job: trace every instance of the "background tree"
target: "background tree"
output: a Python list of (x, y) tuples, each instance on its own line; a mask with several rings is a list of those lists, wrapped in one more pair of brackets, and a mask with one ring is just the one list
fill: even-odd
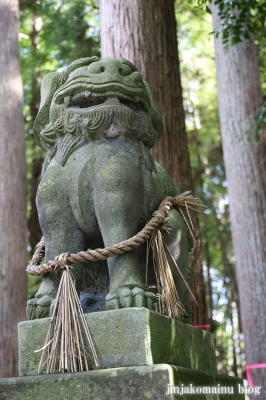
[[(253, 37), (246, 38), (241, 37), (241, 42), (230, 48), (226, 51), (221, 37), (215, 39), (215, 53), (217, 73), (220, 117), (224, 156), (230, 203), (230, 214), (236, 262), (236, 269), (238, 281), (243, 330), (245, 336), (247, 364), (264, 363), (266, 358), (266, 345), (265, 341), (266, 327), (265, 313), (266, 263), (266, 249), (265, 245), (266, 225), (266, 135), (265, 130), (258, 130), (256, 124), (256, 117), (263, 104), (257, 53)], [(252, 371), (254, 386), (266, 387), (266, 370), (256, 369)], [(218, 7), (212, 4), (213, 24), (215, 30), (219, 29), (220, 21), (218, 14)], [(264, 390), (259, 398), (264, 399)]]
[[(101, 45), (102, 57), (126, 58), (135, 64), (146, 81), (150, 84), (156, 105), (164, 121), (164, 134), (158, 143), (152, 151), (154, 157), (167, 171), (173, 178), (181, 191), (193, 190), (191, 171), (190, 166), (184, 115), (177, 40), (174, 0), (148, 0), (144, 2), (140, 0), (100, 0), (101, 28)], [(195, 275), (192, 284), (192, 291), (199, 304), (198, 308), (192, 301), (193, 314), (192, 323), (196, 325), (207, 323), (207, 311), (205, 297), (205, 288), (200, 255), (200, 244), (196, 218), (194, 222), (195, 228), (196, 244), (193, 256), (193, 263)]]
[(188, 139), (193, 181), (195, 193), (208, 207), (208, 216), (199, 216), (202, 244), (202, 258), (207, 291), (208, 308), (211, 327), (211, 331), (215, 334), (218, 369), (221, 373), (233, 374), (242, 378), (245, 365), (245, 360), (243, 336), (241, 330), (238, 293), (234, 270), (234, 257), (232, 246), (229, 216), (229, 201), (225, 173), (219, 124), (218, 106), (213, 43), (209, 36), (212, 29), (212, 18), (210, 13), (206, 13), (203, 9), (179, 0), (176, 4), (176, 15), (179, 28), (178, 32), (179, 50), (181, 58), (181, 72)]
[(18, 376), (18, 368), (17, 323), (25, 318), (25, 306), (27, 298), (25, 268), (27, 260), (26, 227), (26, 183), (25, 144), (22, 109), (23, 103), (23, 95), (19, 56), (18, 41), (19, 12), (17, 0), (1, 0), (0, 5), (0, 75), (1, 79), (0, 102), (0, 122), (1, 126), (0, 145), (0, 169), (1, 173), (0, 186), (0, 227), (1, 231), (0, 250), (1, 257), (0, 266), (1, 275), (0, 282), (0, 369), (0, 377)]

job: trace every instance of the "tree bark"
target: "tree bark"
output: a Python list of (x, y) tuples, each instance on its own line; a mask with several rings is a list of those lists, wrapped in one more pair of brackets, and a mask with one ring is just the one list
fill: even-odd
[(0, 5), (0, 75), (1, 79), (0, 94), (0, 124), (1, 128), (0, 143), (0, 169), (1, 173), (0, 184), (0, 230), (1, 234), (0, 247), (1, 258), (0, 263), (0, 367), (0, 377), (18, 376), (18, 368), (17, 323), (25, 318), (25, 309), (27, 297), (27, 286), (25, 269), (27, 261), (26, 224), (26, 174), (23, 117), (22, 111), (23, 99), (22, 83), (20, 69), (18, 42), (19, 10), (17, 0), (1, 0)]
[[(224, 156), (230, 203), (230, 213), (233, 241), (236, 260), (236, 269), (239, 290), (242, 324), (246, 346), (246, 360), (248, 364), (266, 363), (266, 344), (265, 340), (266, 330), (266, 306), (265, 301), (266, 289), (266, 248), (265, 244), (266, 228), (266, 132), (260, 135), (259, 141), (255, 141), (249, 134), (252, 120), (263, 104), (256, 48), (254, 41), (251, 37), (232, 47), (226, 52), (224, 51), (221, 38), (215, 40), (215, 45), (218, 87), (220, 119)], [(266, 387), (266, 369), (253, 369), (251, 373), (254, 386), (262, 387), (260, 399), (265, 399), (264, 391)], [(212, 4), (213, 22), (214, 29), (218, 28), (220, 24), (217, 7)]]
[(30, 201), (31, 207), (31, 211), (28, 220), (29, 241), (31, 248), (31, 253), (33, 257), (33, 253), (34, 255), (36, 245), (38, 244), (42, 236), (42, 232), (40, 226), (36, 204), (36, 197), (38, 188), (41, 178), (41, 174), (43, 162), (43, 158), (34, 158), (32, 162), (32, 167), (31, 190)]
[[(174, 0), (116, 0), (100, 0), (101, 26), (101, 41), (102, 57), (126, 58), (135, 64), (145, 80), (150, 84), (155, 103), (162, 116), (164, 124), (164, 133), (158, 143), (152, 150), (153, 156), (167, 171), (178, 185), (181, 192), (193, 189), (185, 125), (178, 53)], [(192, 324), (199, 325), (207, 323), (207, 309), (205, 295), (205, 288), (200, 253), (200, 245), (197, 221), (195, 217), (194, 223), (195, 227), (196, 246), (193, 258), (195, 275), (192, 285), (193, 293), (199, 304), (199, 308), (192, 304), (193, 312)]]

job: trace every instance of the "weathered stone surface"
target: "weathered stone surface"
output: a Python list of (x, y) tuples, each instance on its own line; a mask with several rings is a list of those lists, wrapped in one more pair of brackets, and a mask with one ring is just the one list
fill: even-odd
[[(100, 362), (100, 368), (127, 367), (164, 363), (216, 373), (216, 364), (214, 348), (214, 338), (212, 334), (175, 320), (170, 319), (164, 315), (142, 308), (131, 308), (86, 314), (86, 316)], [(48, 329), (50, 318), (21, 322), (19, 326), (19, 344), (20, 376), (37, 374), (41, 352), (35, 353), (33, 352), (43, 346)]]
[[(37, 142), (47, 153), (36, 201), (41, 226), (46, 243), (45, 261), (52, 260), (57, 255), (67, 252), (75, 253), (92, 248), (112, 246), (137, 234), (144, 226), (165, 196), (176, 196), (180, 192), (165, 170), (153, 161), (148, 149), (159, 139), (163, 129), (161, 117), (155, 107), (148, 84), (144, 81), (134, 65), (125, 59), (106, 59), (100, 60), (96, 57), (88, 57), (71, 63), (62, 73), (49, 73), (42, 82), (40, 110), (34, 124), (34, 135)], [(81, 301), (86, 313), (106, 309), (113, 309), (143, 306), (151, 309), (154, 298), (144, 284), (146, 267), (145, 244), (142, 249), (110, 257), (106, 263), (90, 263), (74, 266), (72, 271), (75, 276), (77, 291), (83, 293)], [(176, 210), (171, 210), (165, 222), (171, 228), (171, 232), (163, 230), (162, 234), (186, 281), (191, 277), (189, 270), (189, 253), (193, 248), (182, 217)], [(28, 301), (27, 314), (29, 319), (48, 317), (51, 313), (61, 275), (52, 272), (44, 276), (39, 290), (34, 299)], [(187, 288), (175, 266), (171, 263), (173, 278), (185, 310), (183, 319), (188, 320), (191, 311), (187, 302)], [(155, 274), (151, 265), (148, 285), (155, 285)]]
[[(205, 372), (172, 366), (164, 364), (159, 365), (131, 367), (129, 368), (119, 368), (85, 372), (66, 374), (60, 374), (25, 377), (6, 379), (0, 379), (0, 400), (46, 400), (48, 399), (59, 400), (145, 400), (149, 399), (156, 400), (172, 400), (177, 399), (190, 400), (194, 400), (199, 398), (203, 400), (227, 400), (231, 398), (234, 400), (244, 400), (244, 395), (238, 394), (238, 385), (242, 386), (242, 382), (238, 379), (226, 377), (221, 375), (209, 374)], [(179, 395), (169, 394), (169, 388), (177, 387), (181, 390), (183, 384), (183, 387), (214, 387), (219, 391), (223, 387), (229, 387), (233, 389), (234, 394), (230, 396), (223, 394), (208, 394), (204, 395), (192, 394)]]

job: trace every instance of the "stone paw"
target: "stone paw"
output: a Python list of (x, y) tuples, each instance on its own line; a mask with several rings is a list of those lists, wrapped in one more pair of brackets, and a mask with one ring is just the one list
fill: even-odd
[(122, 287), (113, 292), (108, 294), (106, 298), (106, 309), (109, 310), (122, 308), (139, 307), (145, 307), (149, 309), (153, 309), (153, 305), (155, 297), (152, 293), (146, 291), (139, 287), (135, 287), (133, 290), (128, 287)]
[(26, 313), (29, 320), (44, 318), (51, 316), (53, 310), (54, 304), (54, 298), (47, 295), (45, 295), (39, 298), (35, 298), (28, 300), (27, 305)]
[(36, 308), (38, 299), (34, 298), (31, 299), (27, 301), (26, 313), (28, 320), (32, 320), (37, 318), (36, 315)]

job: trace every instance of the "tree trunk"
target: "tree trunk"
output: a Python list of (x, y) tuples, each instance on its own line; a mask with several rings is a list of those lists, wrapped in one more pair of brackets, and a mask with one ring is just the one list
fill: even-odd
[[(39, 183), (41, 179), (41, 175), (43, 160), (42, 158), (33, 158), (32, 163), (31, 178), (30, 199), (31, 211), (28, 220), (28, 229), (29, 241), (31, 248), (31, 255), (33, 256), (36, 247), (42, 236), (42, 232), (40, 227), (36, 203), (36, 196)], [(40, 104), (40, 86), (41, 84), (40, 69), (37, 65), (30, 71), (32, 72), (31, 81), (31, 96), (29, 105), (31, 120), (31, 125), (32, 125), (38, 113)], [(40, 32), (43, 26), (42, 19), (38, 14), (34, 13), (32, 17), (32, 30), (30, 36), (32, 47), (31, 51), (33, 58), (38, 59), (38, 50), (40, 47)], [(32, 144), (33, 148), (37, 145), (33, 142)]]
[(26, 226), (26, 175), (23, 119), (22, 110), (23, 98), (22, 83), (20, 69), (18, 43), (18, 35), (19, 13), (17, 0), (1, 0), (0, 5), (0, 73), (1, 79), (0, 102), (0, 122), (1, 126), (0, 145), (0, 169), (1, 173), (0, 184), (0, 228), (1, 232), (0, 249), (1, 258), (0, 263), (0, 369), (0, 377), (18, 376), (18, 369), (17, 323), (25, 318), (25, 309), (27, 297), (27, 286), (25, 269), (27, 261)]
[(40, 227), (37, 208), (36, 205), (36, 197), (39, 183), (41, 179), (41, 174), (43, 162), (43, 158), (34, 158), (32, 161), (32, 166), (31, 189), (31, 193), (30, 197), (31, 211), (28, 221), (29, 241), (31, 248), (31, 253), (33, 257), (33, 253), (34, 255), (36, 245), (38, 244), (42, 236), (42, 232)]
[[(215, 42), (219, 103), (220, 117), (223, 147), (230, 202), (230, 213), (233, 241), (236, 259), (236, 269), (238, 282), (243, 332), (245, 336), (247, 364), (266, 363), (266, 318), (265, 292), (266, 284), (266, 248), (265, 244), (266, 226), (266, 133), (261, 134), (259, 140), (255, 141), (249, 134), (252, 120), (263, 104), (256, 48), (252, 37), (230, 48), (226, 53), (223, 48), (222, 41), (219, 37)], [(262, 387), (260, 399), (264, 399), (264, 390), (266, 386), (266, 369), (253, 369), (251, 373), (254, 385)], [(220, 23), (216, 6), (212, 6), (214, 30), (219, 27)]]
[[(100, 0), (101, 24), (101, 39), (102, 57), (126, 58), (135, 64), (143, 77), (151, 87), (155, 103), (162, 116), (164, 124), (164, 134), (152, 151), (155, 160), (161, 164), (172, 177), (182, 191), (193, 190), (185, 124), (177, 43), (177, 36), (174, 4), (174, 0), (115, 0)], [(207, 323), (207, 309), (205, 297), (205, 288), (200, 253), (200, 244), (196, 217), (194, 222), (195, 228), (196, 246), (193, 258), (193, 262), (195, 274), (192, 290), (199, 304), (199, 308), (192, 304), (193, 312), (192, 324), (199, 325)]]

